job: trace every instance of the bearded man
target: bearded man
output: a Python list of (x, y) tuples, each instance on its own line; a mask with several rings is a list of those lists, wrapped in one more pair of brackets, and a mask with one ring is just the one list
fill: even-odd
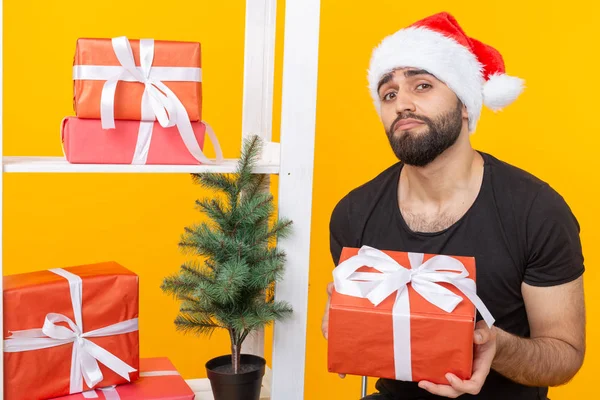
[[(470, 146), (470, 136), (475, 130), (483, 105), (498, 111), (513, 102), (523, 90), (523, 80), (506, 74), (503, 58), (496, 49), (466, 35), (453, 16), (447, 13), (439, 13), (421, 20), (387, 37), (374, 49), (368, 73), (369, 88), (392, 149), (399, 161), (344, 196), (334, 208), (330, 222), (330, 246), (334, 265), (338, 264), (342, 248), (368, 246), (385, 250), (475, 257), (477, 293), (496, 320), (492, 328), (478, 320), (473, 334), (474, 350), (473, 375), (468, 381), (448, 373), (447, 384), (378, 379), (377, 392), (365, 398), (371, 400), (461, 398), (492, 400), (547, 400), (548, 387), (567, 383), (580, 370), (585, 354), (585, 317), (583, 283), (584, 266), (578, 222), (565, 201), (550, 185), (529, 173)], [(327, 337), (328, 312), (323, 316), (322, 333)]]

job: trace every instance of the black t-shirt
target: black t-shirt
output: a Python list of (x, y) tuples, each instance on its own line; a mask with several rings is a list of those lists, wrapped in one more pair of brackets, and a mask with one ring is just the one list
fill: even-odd
[[(403, 164), (398, 162), (371, 180), (348, 193), (335, 207), (330, 220), (330, 246), (334, 264), (338, 264), (342, 247), (359, 247), (366, 245), (384, 250), (428, 253), (475, 257), (477, 293), (494, 317), (498, 328), (521, 337), (529, 337), (530, 331), (521, 288), (522, 281), (535, 286), (550, 286), (569, 282), (581, 276), (584, 270), (578, 223), (564, 199), (546, 183), (526, 172), (479, 151), (484, 160), (484, 174), (481, 188), (475, 201), (462, 218), (445, 230), (434, 233), (421, 233), (412, 231), (405, 222), (399, 209), (397, 196), (400, 172)], [(461, 396), (461, 398), (527, 400), (546, 399), (548, 389), (520, 385), (491, 370), (479, 396)], [(388, 392), (398, 399), (439, 399), (418, 387), (417, 383), (380, 379), (377, 386), (382, 392)]]

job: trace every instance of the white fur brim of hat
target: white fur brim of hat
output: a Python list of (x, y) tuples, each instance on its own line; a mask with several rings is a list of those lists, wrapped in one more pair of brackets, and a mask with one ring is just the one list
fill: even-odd
[(503, 73), (491, 75), (486, 82), (483, 76), (483, 67), (474, 54), (466, 47), (460, 44), (454, 39), (424, 27), (410, 27), (398, 31), (387, 37), (373, 50), (368, 71), (368, 84), (377, 112), (381, 114), (381, 103), (378, 91), (378, 85), (383, 76), (398, 68), (409, 67), (424, 69), (446, 84), (453, 91), (466, 107), (468, 112), (469, 132), (473, 133), (478, 122), (483, 104), (495, 111), (499, 110), (511, 103), (519, 96), (523, 89), (523, 80)]

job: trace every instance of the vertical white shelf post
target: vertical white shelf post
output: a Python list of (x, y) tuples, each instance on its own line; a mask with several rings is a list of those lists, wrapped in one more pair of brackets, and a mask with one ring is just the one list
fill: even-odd
[[(242, 140), (251, 135), (259, 135), (263, 140), (265, 144), (264, 150), (270, 149), (269, 144), (272, 138), (273, 83), (274, 79), (274, 68), (277, 0), (246, 0), (243, 92), (242, 129)], [(242, 346), (242, 352), (253, 354), (264, 357), (264, 329), (254, 332), (246, 338)], [(265, 382), (268, 387), (269, 382)]]
[(294, 220), (293, 235), (278, 244), (288, 255), (284, 280), (276, 287), (276, 300), (289, 302), (295, 311), (288, 321), (275, 323), (274, 332), (271, 398), (275, 400), (304, 400), (304, 388), (310, 244), (316, 110), (320, 9), (320, 0), (286, 0), (282, 95), (281, 136), (281, 162), (279, 178), (279, 212), (281, 216)]

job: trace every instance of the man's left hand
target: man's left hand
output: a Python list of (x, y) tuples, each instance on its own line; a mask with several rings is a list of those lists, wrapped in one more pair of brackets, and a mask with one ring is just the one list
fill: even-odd
[(464, 394), (470, 394), (475, 395), (479, 393), (490, 371), (492, 362), (496, 353), (496, 335), (495, 328), (490, 329), (484, 321), (479, 321), (476, 325), (474, 333), (474, 342), (475, 344), (472, 377), (468, 380), (462, 380), (450, 373), (445, 375), (451, 385), (436, 384), (426, 381), (420, 381), (418, 386), (433, 394), (451, 398), (456, 398)]

